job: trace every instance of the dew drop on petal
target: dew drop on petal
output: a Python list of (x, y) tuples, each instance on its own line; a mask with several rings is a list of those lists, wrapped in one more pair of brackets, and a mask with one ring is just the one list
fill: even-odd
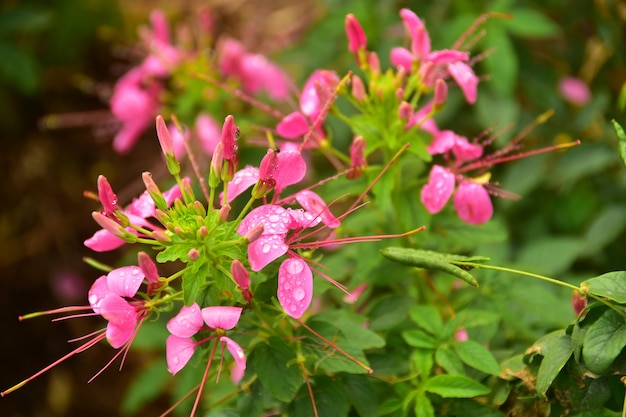
[(293, 298), (298, 301), (300, 301), (304, 298), (305, 294), (305, 291), (301, 288), (296, 288), (293, 292)]
[(265, 254), (270, 253), (268, 252), (272, 249), (271, 248), (270, 244), (264, 244), (262, 247), (262, 252)]
[(269, 221), (273, 223), (277, 222), (281, 219), (280, 218), (277, 214), (273, 214), (268, 217)]
[(298, 274), (303, 271), (304, 267), (304, 262), (290, 262), (287, 266), (288, 272), (292, 274)]

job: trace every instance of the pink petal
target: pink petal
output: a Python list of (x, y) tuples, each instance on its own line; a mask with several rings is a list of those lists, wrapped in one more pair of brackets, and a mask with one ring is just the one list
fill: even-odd
[(402, 8), (399, 14), (409, 34), (413, 34), (417, 29), (424, 26), (423, 22), (419, 18), (412, 10), (406, 8)]
[(162, 10), (156, 9), (150, 13), (150, 19), (153, 31), (153, 35), (156, 40), (163, 43), (170, 43), (169, 25), (167, 17), (165, 13)]
[(230, 203), (238, 196), (253, 185), (259, 180), (259, 169), (251, 166), (248, 166), (240, 170), (235, 173), (233, 179), (228, 183), (227, 196), (227, 202)]
[(177, 315), (168, 321), (166, 326), (169, 332), (174, 335), (183, 338), (189, 338), (198, 332), (203, 325), (203, 320), (201, 311), (197, 303), (194, 302), (191, 306), (183, 306)]
[(487, 191), (482, 185), (472, 181), (463, 181), (458, 187), (453, 200), (458, 216), (467, 223), (477, 225), (487, 222), (493, 216), (493, 208), (491, 200)]
[(286, 150), (278, 153), (278, 164), (274, 176), (276, 183), (276, 193), (278, 193), (286, 187), (297, 183), (303, 179), (306, 173), (306, 162), (302, 157), (300, 152), (295, 150)]
[(214, 329), (230, 330), (235, 327), (239, 320), (241, 315), (242, 309), (241, 307), (222, 306), (214, 306), (210, 307), (206, 307), (201, 310), (201, 313), (205, 323), (210, 327)]
[(298, 192), (295, 196), (299, 204), (306, 210), (321, 218), (321, 221), (330, 228), (337, 228), (340, 224), (339, 220), (334, 216), (320, 196), (313, 192), (305, 189), (304, 191)]
[(564, 98), (574, 105), (583, 106), (591, 99), (591, 93), (586, 83), (578, 77), (566, 76), (561, 79), (558, 85), (559, 91)]
[(349, 44), (348, 48), (351, 53), (356, 53), (362, 48), (366, 48), (367, 39), (364, 31), (362, 27), (359, 22), (353, 14), (348, 14), (345, 19), (345, 29)]
[(427, 146), (428, 152), (432, 155), (443, 154), (451, 150), (457, 142), (458, 135), (456, 135), (453, 131), (449, 130), (444, 130), (438, 132), (434, 137), (432, 143)]
[(419, 60), (425, 60), (431, 58), (430, 54), (431, 50), (431, 42), (426, 28), (422, 25), (423, 26), (417, 28), (411, 35), (412, 40), (411, 45), (411, 49), (414, 56)]
[(107, 274), (107, 284), (112, 293), (124, 297), (134, 297), (142, 282), (145, 276), (141, 269), (137, 266), (124, 266), (126, 267), (117, 268)]
[(334, 89), (337, 83), (339, 83), (339, 79), (335, 73), (331, 71), (319, 69), (319, 70), (314, 71), (305, 83), (299, 98), (300, 108), (301, 112), (313, 121), (319, 116), (323, 103), (322, 103), (318, 93), (318, 87), (322, 87), (328, 89)]
[(106, 177), (101, 174), (98, 178), (97, 182), (99, 199), (103, 206), (104, 212), (108, 215), (114, 213), (118, 209), (117, 205), (118, 199)]
[(298, 258), (291, 258), (284, 261), (279, 268), (278, 279), (278, 287), (277, 294), (279, 302), (287, 314), (294, 318), (300, 318), (308, 308), (311, 302), (313, 290), (313, 284), (312, 273), (306, 262)]
[(465, 137), (457, 136), (456, 140), (453, 147), (452, 146), (452, 151), (456, 158), (458, 162), (466, 161), (470, 161), (478, 158), (482, 156), (483, 151), (483, 147), (481, 145), (470, 143), (468, 141)]
[(287, 253), (289, 247), (284, 241), (286, 235), (275, 234), (270, 235), (263, 235), (253, 242), (248, 245), (248, 258), (251, 270), (258, 272), (274, 260)]
[[(173, 185), (170, 189), (163, 192), (163, 196), (165, 199), (168, 206), (171, 206), (176, 199), (182, 197), (182, 193), (178, 184)], [(145, 217), (150, 217), (154, 215), (154, 211), (148, 216)], [(184, 179), (187, 177), (183, 178)]]
[(137, 321), (137, 313), (134, 307), (128, 303), (125, 299), (116, 295), (109, 295), (102, 300), (100, 313), (109, 322), (107, 326), (106, 337), (112, 347), (119, 348), (127, 342), (133, 334)]
[(279, 135), (286, 138), (293, 139), (297, 138), (305, 134), (309, 131), (309, 124), (308, 120), (305, 115), (297, 111), (291, 113), (283, 118), (276, 127), (276, 130)]
[(105, 275), (104, 275), (95, 280), (88, 293), (88, 300), (91, 307), (96, 314), (101, 314), (101, 303), (107, 296), (112, 295), (107, 283), (107, 279)]
[(144, 191), (141, 195), (133, 200), (127, 207), (124, 214), (131, 214), (143, 219), (154, 216), (155, 208), (155, 204), (147, 191)]
[(300, 229), (314, 227), (318, 225), (322, 220), (320, 216), (304, 210), (302, 209), (287, 209), (288, 213), (292, 220), (289, 227), (291, 229)]
[(242, 371), (246, 369), (246, 357), (244, 352), (241, 346), (227, 336), (220, 337), (220, 341), (225, 343), (227, 348), (235, 360), (235, 362), (239, 371)]
[(243, 236), (251, 229), (260, 224), (264, 225), (263, 235), (286, 234), (289, 230), (289, 226), (292, 220), (285, 208), (277, 205), (266, 204), (258, 207), (250, 211), (241, 222), (237, 230), (237, 233)]
[(170, 335), (166, 341), (166, 359), (168, 367), (168, 371), (174, 375), (184, 367), (189, 361), (193, 355), (196, 345), (196, 343), (191, 339), (178, 337), (174, 335)]
[(422, 202), (428, 211), (432, 214), (438, 213), (445, 205), (454, 191), (455, 177), (453, 173), (438, 165), (434, 165), (431, 170), (428, 183), (423, 186), (420, 195)]
[(221, 130), (218, 124), (212, 117), (205, 113), (200, 113), (196, 119), (195, 129), (204, 151), (208, 155), (212, 155), (214, 150), (221, 138)]
[(457, 62), (448, 65), (448, 71), (455, 80), (463, 92), (467, 102), (471, 104), (475, 103), (477, 96), (478, 77), (474, 73), (470, 66), (463, 62)]
[(84, 245), (89, 248), (97, 252), (103, 252), (110, 251), (116, 249), (120, 247), (126, 243), (123, 239), (117, 237), (105, 229), (102, 229), (96, 232), (95, 232), (93, 236), (84, 241)]
[(466, 52), (455, 50), (441, 50), (430, 53), (427, 59), (435, 64), (449, 64), (459, 62), (464, 62), (469, 60), (469, 54)]
[(411, 52), (405, 48), (399, 47), (393, 47), (390, 53), (390, 60), (393, 65), (397, 67), (403, 67), (407, 71), (411, 71), (413, 63), (415, 60), (415, 58)]
[(141, 135), (150, 123), (138, 122), (134, 122), (124, 123), (121, 128), (116, 134), (113, 140), (113, 148), (117, 153), (122, 154), (128, 153), (134, 146), (139, 139)]

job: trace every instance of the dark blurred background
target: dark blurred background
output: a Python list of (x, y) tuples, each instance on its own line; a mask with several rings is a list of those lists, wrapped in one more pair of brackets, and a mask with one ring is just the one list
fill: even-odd
[[(509, 165), (496, 171), (504, 187), (525, 196), (521, 202), (498, 201), (498, 209), (507, 220), (510, 239), (508, 259), (523, 266), (538, 262), (544, 272), (575, 279), (615, 269), (625, 269), (626, 171), (619, 158), (610, 119), (625, 122), (623, 85), (626, 80), (623, 45), (626, 3), (620, 0), (536, 1), (350, 1), (311, 1), (296, 8), (290, 3), (242, 1), (162, 2), (163, 10), (181, 19), (203, 4), (213, 8), (219, 29), (248, 40), (257, 51), (271, 53), (301, 80), (317, 66), (332, 67), (342, 72), (353, 64), (345, 49), (342, 18), (351, 11), (361, 20), (371, 43), (383, 53), (402, 36), (397, 11), (409, 6), (425, 19), (438, 50), (448, 45), (482, 11), (495, 10), (518, 15), (517, 23), (490, 22), (479, 47), (495, 49), (496, 57), (477, 64), (479, 74), (491, 74), (481, 85), (477, 107), (470, 109), (454, 103), (442, 123), (454, 121), (453, 127), (469, 137), (487, 127), (515, 124), (518, 130), (548, 108), (556, 110), (553, 119), (528, 136), (533, 148), (579, 138), (585, 144), (565, 157), (542, 157)], [(95, 190), (97, 174), (107, 175), (124, 204), (141, 190), (140, 173), (154, 168), (161, 159), (152, 131), (125, 157), (112, 152), (110, 141), (115, 128), (109, 121), (106, 98), (114, 81), (137, 61), (131, 45), (137, 40), (137, 26), (145, 23), (157, 2), (100, 0), (3, 1), (0, 5), (0, 164), (4, 173), (0, 189), (0, 275), (3, 285), (0, 294), (0, 389), (6, 389), (68, 353), (76, 344), (66, 342), (99, 328), (98, 319), (78, 319), (53, 323), (46, 317), (19, 322), (18, 315), (70, 305), (86, 305), (86, 292), (98, 273), (81, 259), (94, 254), (81, 244), (97, 229), (90, 215), (98, 203), (83, 197), (83, 190)], [(114, 365), (88, 385), (88, 381), (115, 352), (102, 343), (62, 363), (27, 386), (0, 400), (0, 416), (119, 416), (119, 403), (135, 369), (143, 363), (142, 353), (130, 355), (121, 374)], [(592, 88), (592, 100), (584, 107), (571, 106), (558, 94), (557, 81), (564, 75), (577, 75)], [(141, 415), (157, 415), (169, 407), (169, 399), (157, 399), (142, 409)], [(104, 254), (96, 259), (115, 263), (115, 254)], [(303, 49), (288, 48), (288, 43), (298, 41)], [(539, 252), (561, 260), (536, 258)]]

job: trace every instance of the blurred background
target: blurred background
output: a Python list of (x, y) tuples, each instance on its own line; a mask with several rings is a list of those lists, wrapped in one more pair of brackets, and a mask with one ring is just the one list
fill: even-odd
[[(453, 97), (439, 123), (471, 138), (487, 128), (510, 128), (497, 139), (500, 146), (550, 108), (555, 115), (526, 136), (526, 150), (579, 139), (583, 145), (570, 151), (533, 157), (498, 167), (492, 176), (503, 188), (524, 196), (518, 201), (496, 200), (497, 217), (504, 222), (508, 239), (500, 245), (483, 247), (481, 252), (506, 263), (574, 282), (608, 271), (626, 269), (626, 170), (619, 157), (611, 120), (626, 124), (625, 55), (626, 0), (512, 0), (370, 1), (308, 0), (303, 2), (232, 0), (162, 2), (98, 0), (5, 0), (0, 5), (0, 159), (4, 174), (0, 189), (0, 276), (4, 283), (0, 295), (0, 389), (6, 389), (71, 351), (68, 340), (85, 335), (102, 325), (94, 318), (51, 323), (47, 317), (18, 322), (18, 315), (70, 305), (85, 305), (87, 289), (99, 274), (81, 259), (95, 255), (82, 244), (97, 228), (90, 215), (98, 203), (83, 197), (84, 190), (95, 191), (97, 175), (104, 174), (115, 187), (123, 204), (142, 191), (140, 173), (157, 167), (161, 160), (156, 137), (150, 129), (127, 155), (118, 155), (110, 146), (116, 127), (107, 105), (114, 82), (142, 58), (137, 52), (138, 26), (146, 25), (152, 8), (162, 8), (175, 24), (193, 18), (201, 6), (211, 11), (217, 36), (225, 34), (240, 39), (249, 50), (269, 55), (301, 83), (315, 68), (331, 68), (342, 74), (353, 66), (343, 29), (344, 15), (353, 12), (364, 26), (371, 49), (378, 51), (386, 67), (389, 48), (402, 42), (403, 31), (397, 11), (408, 6), (425, 20), (435, 50), (449, 47), (477, 16), (491, 10), (502, 14), (483, 25), (485, 32), (474, 48), (486, 55), (476, 63), (476, 72), (482, 76), (477, 104), (471, 107)], [(136, 410), (119, 408), (134, 373), (151, 356), (150, 352), (132, 352), (120, 374), (115, 364), (90, 384), (86, 383), (112, 357), (113, 351), (103, 343), (70, 359), (23, 388), (0, 400), (1, 416), (75, 416), (158, 415), (169, 407), (169, 398), (154, 398)], [(509, 282), (496, 289), (509, 303), (523, 305), (536, 322), (523, 329), (529, 342), (564, 319), (541, 316), (544, 301), (524, 297), (525, 288), (521, 283)], [(574, 98), (558, 87), (565, 77), (572, 77), (590, 92)], [(115, 263), (115, 254), (98, 254), (97, 260)]]

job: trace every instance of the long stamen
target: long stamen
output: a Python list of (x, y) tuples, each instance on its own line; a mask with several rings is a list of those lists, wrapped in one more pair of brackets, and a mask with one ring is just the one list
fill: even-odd
[[(31, 313), (24, 315), (18, 316), (18, 320), (21, 321), (46, 315), (51, 315), (77, 311), (91, 310), (91, 307), (87, 306), (70, 306), (49, 310)], [(68, 318), (74, 317), (73, 315)], [(53, 320), (59, 320), (58, 318)]]
[(302, 321), (299, 319), (294, 318), (295, 321), (306, 329), (321, 340), (328, 344), (328, 345), (352, 361), (358, 366), (365, 370), (370, 374), (373, 374), (373, 369), (366, 365), (362, 362), (350, 355), (342, 349), (335, 344), (328, 340), (308, 326)]
[(426, 229), (425, 225), (405, 233), (397, 234), (382, 235), (362, 236), (352, 237), (333, 239), (315, 242), (308, 242), (291, 245), (291, 248), (315, 248), (347, 243), (362, 242), (368, 242), (379, 241), (383, 239), (407, 237), (422, 231)]
[(202, 392), (208, 376), (209, 369), (212, 363), (217, 346), (220, 341), (216, 340), (212, 347), (207, 365), (200, 384), (192, 410), (189, 417), (193, 417), (198, 407)]
[(104, 333), (67, 354), (28, 378), (21, 382), (4, 391), (0, 392), (0, 396), (3, 397), (12, 392), (15, 391), (49, 370), (68, 359), (76, 354), (86, 350), (105, 338), (105, 334)]
[(318, 417), (318, 413), (312, 388), (308, 376), (308, 374), (302, 363), (299, 363), (299, 366), (303, 374), (307, 388), (311, 401), (312, 406), (314, 414), (315, 417)]
[(160, 417), (164, 417), (171, 413), (173, 411), (196, 391), (199, 389), (201, 384), (199, 384), (191, 390), (175, 403), (172, 406), (159, 416)]

